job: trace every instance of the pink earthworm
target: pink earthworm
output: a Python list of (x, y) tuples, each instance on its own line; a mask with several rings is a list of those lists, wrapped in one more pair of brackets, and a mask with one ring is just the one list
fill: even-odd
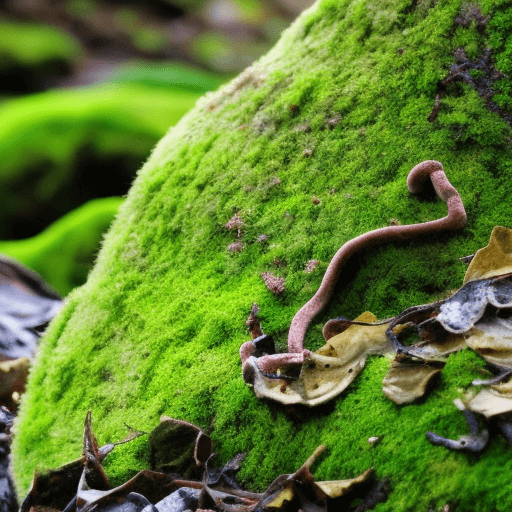
[(303, 351), (303, 343), (309, 325), (315, 316), (326, 306), (332, 295), (343, 266), (352, 255), (375, 244), (380, 243), (406, 240), (413, 237), (449, 230), (456, 230), (464, 227), (467, 219), (465, 210), (461, 199), (457, 191), (450, 183), (446, 177), (442, 164), (433, 160), (427, 160), (415, 166), (410, 172), (407, 179), (408, 190), (412, 193), (420, 193), (429, 176), (438, 196), (448, 205), (448, 215), (440, 219), (422, 223), (400, 226), (390, 226), (370, 231), (348, 241), (335, 254), (328, 267), (319, 288), (312, 298), (297, 312), (291, 323), (288, 336), (288, 350), (292, 353), (298, 353)]

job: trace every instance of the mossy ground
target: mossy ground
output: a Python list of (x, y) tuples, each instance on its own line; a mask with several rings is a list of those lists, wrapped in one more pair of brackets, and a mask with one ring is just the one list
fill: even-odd
[[(212, 436), (220, 464), (242, 450), (248, 453), (240, 478), (251, 489), (263, 489), (279, 474), (295, 471), (320, 443), (327, 444), (327, 453), (313, 470), (318, 479), (351, 478), (373, 465), (379, 478), (390, 477), (392, 490), (387, 502), (376, 507), (377, 511), (439, 510), (449, 501), (457, 511), (510, 510), (512, 497), (509, 491), (510, 449), (498, 435), (481, 456), (452, 452), (430, 445), (423, 434), (429, 429), (450, 438), (467, 432), (464, 418), (452, 403), (482, 371), (483, 363), (469, 350), (450, 357), (439, 382), (427, 399), (414, 405), (396, 406), (381, 394), (381, 383), (389, 365), (388, 358), (373, 358), (346, 393), (322, 408), (285, 410), (281, 406), (257, 400), (241, 380), (238, 347), (249, 338), (244, 324), (253, 302), (259, 303), (263, 328), (284, 348), (290, 319), (317, 288), (331, 256), (346, 241), (363, 232), (398, 221), (404, 224), (440, 218), (447, 212), (444, 203), (408, 196), (405, 181), (410, 168), (424, 159), (439, 159), (464, 200), (469, 220), (466, 231), (369, 250), (348, 264), (332, 303), (311, 328), (305, 346), (313, 349), (322, 345), (321, 326), (326, 319), (341, 315), (353, 317), (368, 309), (383, 319), (411, 306), (441, 298), (461, 285), (465, 268), (457, 259), (485, 245), (495, 224), (510, 226), (511, 129), (504, 119), (486, 109), (484, 100), (468, 84), (453, 83), (444, 95), (436, 121), (428, 122), (439, 83), (447, 74), (456, 48), (465, 44), (469, 59), (476, 59), (489, 44), (498, 69), (506, 73), (512, 44), (512, 9), (508, 2), (480, 2), (482, 13), (490, 18), (483, 33), (472, 21), (466, 29), (453, 21), (468, 6), (457, 0), (413, 2), (406, 0), (325, 0), (306, 13), (288, 30), (273, 51), (226, 87), (206, 97), (161, 141), (137, 178), (110, 231), (86, 285), (74, 291), (45, 336), (24, 397), (14, 448), (15, 474), (21, 494), (27, 489), (35, 467), (54, 467), (79, 455), (85, 410), (92, 409), (95, 432), (102, 444), (125, 436), (125, 423), (139, 429), (152, 429), (161, 413), (196, 423)], [(114, 482), (119, 482), (148, 465), (147, 439), (142, 438), (114, 450), (105, 467)], [(225, 249), (236, 237), (222, 226), (238, 211), (243, 219), (243, 252), (234, 255)], [(259, 275), (266, 270), (286, 278), (286, 292), (278, 298), (266, 289)], [(510, 78), (500, 79), (494, 100), (505, 110), (511, 103)], [(303, 272), (309, 259), (319, 259), (322, 265), (310, 275)], [(374, 448), (366, 442), (369, 436), (385, 436)], [(265, 244), (255, 242), (261, 233), (269, 238)]]

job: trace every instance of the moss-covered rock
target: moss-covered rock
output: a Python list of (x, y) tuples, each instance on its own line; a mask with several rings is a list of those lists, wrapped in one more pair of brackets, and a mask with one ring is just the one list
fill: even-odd
[(122, 198), (113, 197), (93, 200), (64, 216), (39, 234), (28, 239), (9, 241), (0, 241), (0, 254), (5, 254), (19, 261), (31, 269), (37, 272), (54, 288), (63, 296), (67, 295), (72, 289), (85, 283), (88, 274), (93, 265), (100, 247), (103, 235), (107, 231), (123, 201)]
[[(123, 437), (124, 422), (138, 429), (152, 429), (161, 413), (196, 423), (212, 437), (220, 463), (245, 450), (249, 453), (240, 475), (246, 485), (261, 490), (280, 473), (292, 473), (321, 442), (329, 451), (313, 472), (320, 479), (352, 478), (372, 465), (378, 477), (390, 477), (392, 491), (387, 502), (377, 506), (375, 511), (439, 510), (450, 501), (458, 511), (510, 510), (512, 497), (508, 490), (512, 459), (504, 440), (496, 435), (484, 455), (454, 453), (429, 444), (424, 431), (431, 430), (451, 438), (467, 432), (463, 416), (451, 403), (481, 374), (483, 362), (469, 350), (450, 357), (438, 384), (424, 402), (399, 407), (381, 394), (382, 380), (391, 362), (387, 358), (374, 357), (344, 395), (318, 410), (293, 409), (257, 400), (240, 378), (239, 345), (249, 338), (244, 323), (253, 302), (259, 303), (264, 331), (283, 349), (293, 313), (313, 295), (333, 254), (347, 240), (365, 231), (400, 221), (403, 225), (445, 216), (445, 204), (409, 196), (404, 181), (412, 166), (427, 158), (442, 161), (450, 180), (462, 195), (470, 222), (464, 232), (374, 248), (350, 262), (327, 311), (315, 320), (305, 344), (309, 349), (322, 346), (321, 323), (335, 316), (355, 317), (366, 309), (386, 318), (410, 306), (441, 297), (461, 285), (465, 266), (458, 259), (485, 245), (494, 224), (510, 225), (511, 132), (506, 112), (511, 102), (508, 72), (512, 47), (512, 8), (508, 2), (483, 0), (478, 6), (460, 0), (323, 0), (307, 12), (283, 35), (279, 45), (230, 84), (207, 96), (165, 136), (141, 171), (103, 244), (97, 263), (86, 284), (71, 294), (63, 312), (55, 319), (41, 345), (41, 351), (29, 379), (14, 446), (15, 472), (20, 492), (27, 490), (34, 467), (53, 467), (80, 453), (81, 429), (87, 408), (93, 410), (95, 429), (101, 443)], [(149, 464), (147, 439), (116, 449), (105, 468), (116, 483)], [(269, 271), (287, 280), (282, 295), (274, 295), (265, 287), (260, 274)], [(237, 211), (244, 224), (238, 241), (236, 232), (224, 228)], [(312, 273), (303, 272), (311, 258), (321, 261)], [(384, 436), (381, 443), (372, 447), (366, 440), (371, 436)], [(451, 70), (455, 53), (465, 67)], [(488, 46), (493, 59), (479, 62)], [(243, 251), (226, 250), (235, 241)]]

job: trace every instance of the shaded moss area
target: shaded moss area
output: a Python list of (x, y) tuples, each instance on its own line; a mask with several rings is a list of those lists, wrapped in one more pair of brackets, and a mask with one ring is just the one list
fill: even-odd
[[(487, 110), (486, 102), (469, 83), (457, 82), (441, 100), (435, 121), (428, 121), (439, 86), (454, 62), (454, 51), (462, 46), (473, 61), (489, 46), (496, 69), (506, 75), (505, 56), (512, 44), (512, 13), (506, 2), (480, 2), (479, 11), (489, 19), (483, 30), (473, 18), (464, 26), (454, 21), (468, 5), (456, 0), (432, 2), (324, 0), (303, 15), (269, 54), (220, 91), (207, 96), (165, 136), (139, 174), (110, 231), (87, 283), (73, 293), (46, 335), (23, 402), (14, 447), (15, 470), (20, 493), (27, 489), (34, 467), (55, 467), (80, 453), (82, 421), (87, 409), (92, 409), (100, 444), (123, 437), (124, 422), (140, 430), (150, 430), (164, 414), (197, 424), (212, 437), (219, 464), (241, 451), (249, 452), (240, 475), (247, 486), (262, 490), (280, 473), (291, 473), (323, 442), (329, 450), (313, 472), (319, 480), (351, 478), (373, 465), (379, 478), (390, 477), (392, 491), (387, 502), (376, 506), (375, 511), (439, 510), (449, 502), (459, 511), (511, 509), (509, 486), (510, 450), (498, 435), (481, 457), (453, 452), (429, 444), (424, 435), (428, 429), (451, 438), (467, 432), (464, 417), (452, 404), (482, 372), (483, 362), (469, 350), (451, 356), (432, 394), (419, 404), (398, 407), (382, 395), (381, 382), (390, 365), (388, 358), (373, 358), (346, 393), (321, 409), (290, 409), (257, 400), (241, 380), (238, 347), (249, 338), (244, 325), (253, 302), (259, 303), (262, 325), (283, 350), (291, 318), (316, 290), (331, 257), (344, 242), (363, 232), (389, 224), (421, 222), (445, 216), (446, 206), (438, 200), (408, 196), (405, 181), (410, 168), (424, 159), (440, 160), (465, 203), (469, 220), (466, 231), (372, 249), (347, 264), (333, 301), (311, 328), (305, 345), (313, 350), (323, 345), (320, 328), (327, 319), (342, 315), (352, 318), (368, 309), (381, 318), (395, 315), (407, 307), (441, 298), (461, 285), (465, 268), (457, 259), (486, 245), (493, 225), (510, 225), (511, 128), (498, 113)], [(113, 452), (105, 469), (117, 483), (149, 464), (148, 442), (142, 438)], [(285, 292), (278, 297), (269, 293), (259, 274), (268, 271), (286, 279)], [(505, 76), (498, 81), (500, 107), (508, 109), (510, 79)], [(244, 223), (240, 237), (223, 227), (238, 212)], [(311, 258), (321, 262), (316, 270), (305, 274), (304, 267)], [(245, 244), (241, 252), (226, 251), (235, 240)], [(384, 435), (382, 442), (372, 447), (366, 439)]]
[(10, 256), (41, 275), (43, 279), (59, 292), (63, 296), (67, 295), (71, 290), (85, 283), (88, 274), (93, 265), (102, 242), (103, 234), (107, 231), (123, 201), (122, 198), (113, 197), (93, 200), (64, 216), (42, 232), (32, 238), (13, 241), (0, 241), (0, 253)]

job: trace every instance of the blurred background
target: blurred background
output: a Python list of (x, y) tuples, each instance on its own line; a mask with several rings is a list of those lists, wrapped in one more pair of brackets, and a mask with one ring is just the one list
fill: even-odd
[(0, 251), (40, 273), (62, 296), (84, 282), (97, 254), (102, 236), (110, 224), (134, 177), (156, 143), (206, 91), (213, 90), (245, 68), (274, 44), (282, 32), (300, 12), (312, 4), (314, 0), (2, 0), (0, 6)]

